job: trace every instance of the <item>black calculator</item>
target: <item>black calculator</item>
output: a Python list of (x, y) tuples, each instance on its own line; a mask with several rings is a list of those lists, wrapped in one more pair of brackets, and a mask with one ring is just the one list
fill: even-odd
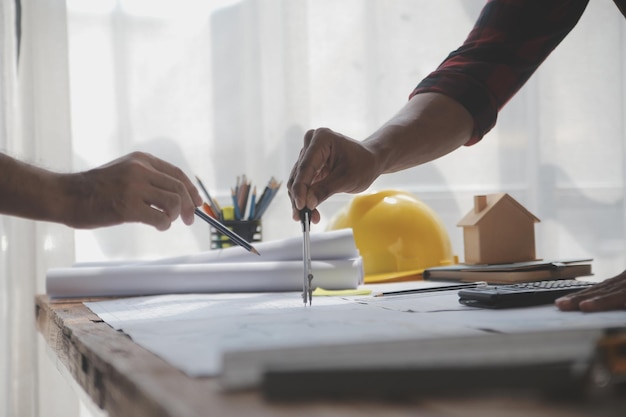
[(500, 285), (490, 285), (468, 289), (461, 290), (458, 294), (460, 303), (469, 306), (494, 309), (533, 306), (553, 303), (558, 298), (569, 293), (587, 288), (595, 284), (594, 282), (585, 281), (581, 281), (573, 279), (563, 279), (559, 280), (552, 280)]

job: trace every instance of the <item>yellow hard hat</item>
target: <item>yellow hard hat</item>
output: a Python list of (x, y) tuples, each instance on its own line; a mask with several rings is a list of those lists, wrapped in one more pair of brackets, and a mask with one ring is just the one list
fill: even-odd
[(443, 222), (433, 210), (408, 192), (396, 190), (386, 190), (377, 192), (355, 196), (348, 205), (341, 210), (330, 221), (326, 229), (333, 230), (352, 227), (356, 245), (362, 257), (366, 283), (419, 279), (425, 268), (458, 263), (457, 258), (453, 255), (450, 240)]

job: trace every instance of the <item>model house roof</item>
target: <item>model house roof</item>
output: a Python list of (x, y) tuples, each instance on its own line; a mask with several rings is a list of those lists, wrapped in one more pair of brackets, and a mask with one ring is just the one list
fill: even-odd
[(498, 194), (480, 195), (474, 197), (474, 209), (467, 213), (459, 222), (456, 226), (476, 226), (484, 217), (493, 212), (494, 208), (498, 206), (507, 206), (511, 209), (516, 210), (525, 215), (533, 222), (540, 222), (540, 220), (514, 199), (508, 193), (496, 193)]

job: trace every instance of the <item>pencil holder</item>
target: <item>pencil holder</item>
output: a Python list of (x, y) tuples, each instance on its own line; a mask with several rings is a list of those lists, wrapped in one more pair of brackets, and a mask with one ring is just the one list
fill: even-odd
[[(223, 220), (221, 223), (250, 243), (262, 241), (262, 229), (260, 220)], [(235, 245), (228, 237), (212, 227), (211, 228), (211, 249), (219, 249), (234, 246)]]

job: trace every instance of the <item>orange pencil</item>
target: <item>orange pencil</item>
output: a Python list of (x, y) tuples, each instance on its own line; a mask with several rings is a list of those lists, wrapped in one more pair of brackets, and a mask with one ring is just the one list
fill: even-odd
[(202, 207), (205, 212), (210, 216), (217, 219), (216, 213), (213, 210), (210, 205), (205, 202), (203, 202)]

